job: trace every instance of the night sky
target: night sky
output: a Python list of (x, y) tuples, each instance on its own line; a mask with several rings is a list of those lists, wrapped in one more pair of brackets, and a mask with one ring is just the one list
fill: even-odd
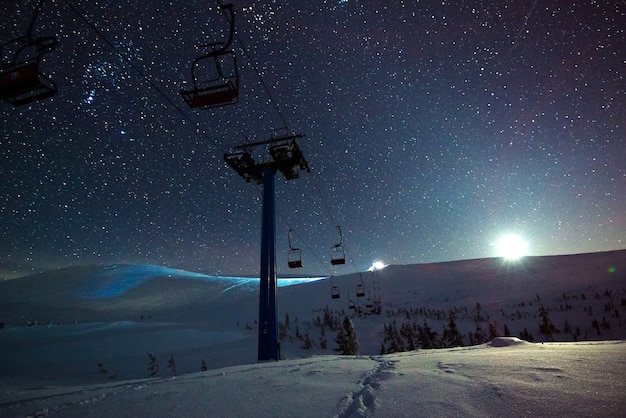
[[(283, 128), (306, 136), (298, 141), (313, 172), (289, 183), (277, 174), (277, 250), (280, 274), (345, 274), (369, 268), (376, 259), (391, 264), (423, 263), (496, 256), (500, 238), (513, 233), (527, 243), (529, 255), (568, 254), (626, 248), (626, 6), (623, 1), (510, 1), (236, 1), (236, 38), (233, 44), (242, 78), (239, 104), (210, 110), (190, 110), (178, 93), (191, 85), (190, 63), (203, 52), (194, 46), (224, 40), (229, 25), (214, 1), (99, 1), (45, 0), (33, 34), (57, 36), (58, 48), (46, 55), (40, 69), (54, 80), (60, 91), (55, 97), (20, 108), (1, 102), (0, 277), (12, 277), (70, 265), (122, 263), (156, 264), (211, 274), (256, 275), (259, 269), (262, 187), (245, 181), (223, 162), (223, 153), (244, 142), (269, 139), (272, 130)], [(35, 1), (1, 2), (0, 38), (3, 42), (26, 34)], [(286, 264), (288, 228), (294, 228), (292, 245), (302, 249), (305, 268), (289, 271)], [(330, 248), (340, 240), (335, 225), (341, 225), (349, 261), (343, 267), (329, 265)]]

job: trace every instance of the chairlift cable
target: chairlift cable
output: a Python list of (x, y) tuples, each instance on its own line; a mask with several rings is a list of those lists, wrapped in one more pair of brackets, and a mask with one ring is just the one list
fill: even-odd
[[(131, 60), (128, 56), (123, 53), (80, 11), (67, 0), (62, 1), (103, 40), (117, 55), (140, 75), (161, 97), (165, 101), (170, 105), (203, 136), (212, 143), (212, 145), (224, 155), (226, 151), (217, 140), (212, 138), (184, 111), (153, 81), (149, 78), (145, 72)], [(269, 88), (260, 73), (258, 67), (245, 46), (240, 36), (235, 32), (234, 36), (239, 43), (241, 48), (258, 78), (260, 83), (271, 101), (283, 125), (288, 129), (288, 124)], [(321, 199), (331, 223), (335, 224), (331, 209), (319, 186), (318, 179), (314, 173), (314, 187), (317, 191)], [(326, 265), (317, 254), (309, 250), (322, 265)], [(278, 214), (282, 221), (289, 226), (288, 220), (279, 212)], [(37, 12), (31, 21), (29, 28), (29, 34), (34, 24)], [(350, 255), (349, 257), (355, 271), (359, 271)], [(224, 10), (222, 9), (225, 18), (230, 21)], [(349, 252), (344, 243), (345, 252), (349, 255)], [(306, 242), (294, 231), (304, 244)], [(38, 6), (39, 8), (44, 0), (40, 0)], [(221, 9), (222, 3), (218, 0), (217, 2)]]
[[(235, 32), (234, 36), (235, 36), (244, 54), (247, 58), (250, 65), (256, 74), (260, 83), (274, 107), (284, 127), (289, 131), (289, 126), (277, 102), (274, 98), (267, 84), (264, 80), (255, 62), (252, 58), (247, 48), (238, 33)], [(314, 174), (314, 188), (317, 189), (332, 224), (335, 224), (332, 212), (317, 183), (317, 179)], [(230, 23), (230, 19), (224, 10), (222, 1), (218, 0), (216, 1), (221, 10), (226, 20)], [(279, 218), (292, 230), (293, 230), (284, 216), (278, 211)], [(322, 265), (327, 266), (318, 255), (310, 251), (321, 264)], [(301, 242), (306, 243), (295, 231)], [(356, 272), (356, 267), (352, 260), (352, 263)]]
[(36, 6), (35, 7), (34, 12), (31, 19), (27, 32), (26, 39), (31, 38), (35, 23), (43, 5), (44, 0), (39, 0)]
[(123, 53), (93, 24), (75, 7), (66, 0), (62, 1), (75, 13), (125, 62), (135, 70), (157, 93), (181, 115), (184, 119), (192, 124), (200, 134), (210, 141), (216, 149), (217, 148), (223, 154), (226, 152), (217, 140), (213, 139), (185, 112), (170, 97), (164, 93), (156, 83), (151, 80), (141, 68), (133, 63), (133, 62), (128, 56)]
[[(326, 211), (327, 216), (330, 221), (330, 225), (337, 225), (330, 206), (327, 200), (322, 192), (317, 176), (317, 172), (311, 168), (311, 172), (313, 175), (313, 187), (317, 192), (324, 207)], [(350, 258), (350, 262), (353, 267), (355, 274), (358, 270), (354, 261), (349, 252), (347, 247), (343, 241), (343, 235), (342, 238), (342, 246), (346, 255), (346, 258)]]
[[(288, 124), (278, 105), (277, 101), (274, 98), (267, 84), (262, 77), (258, 67), (255, 62), (252, 58), (249, 52), (238, 33), (233, 34), (237, 40), (244, 54), (247, 58), (250, 65), (256, 74), (259, 81), (261, 85), (265, 91), (270, 101), (274, 107), (284, 127), (288, 129)], [(217, 0), (218, 5), (219, 5), (226, 20), (230, 22), (230, 21), (224, 10), (222, 8), (222, 2), (219, 0)]]

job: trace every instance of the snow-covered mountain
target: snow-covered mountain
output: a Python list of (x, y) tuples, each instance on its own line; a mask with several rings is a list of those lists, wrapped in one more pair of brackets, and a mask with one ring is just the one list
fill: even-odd
[[(68, 406), (74, 415), (112, 415), (119, 406), (89, 409), (79, 405), (98, 400), (120, 402), (137, 394), (141, 402), (148, 402), (148, 391), (159, 394), (157, 404), (188, 411), (181, 415), (207, 416), (182, 407), (180, 401), (165, 402), (163, 393), (178, 393), (184, 404), (197, 401), (201, 388), (218, 391), (209, 398), (223, 410), (208, 416), (242, 416), (235, 411), (255, 411), (253, 403), (274, 395), (291, 403), (288, 408), (283, 405), (274, 416), (364, 416), (391, 416), (414, 415), (411, 408), (419, 404), (426, 408), (421, 415), (482, 415), (497, 404), (490, 397), (516, 403), (490, 412), (545, 413), (564, 410), (559, 400), (528, 407), (526, 396), (538, 396), (539, 388), (555, 390), (573, 403), (579, 388), (597, 387), (600, 374), (607, 373), (607, 416), (625, 406), (624, 396), (609, 399), (615, 391), (625, 389), (624, 343), (590, 342), (626, 339), (626, 250), (602, 253), (525, 258), (515, 263), (493, 258), (406, 266), (389, 266), (377, 271), (311, 279), (278, 289), (282, 355), (289, 360), (276, 363), (256, 364), (258, 297), (258, 279), (218, 277), (155, 266), (85, 266), (57, 270), (0, 283), (0, 416), (37, 412), (37, 408)], [(347, 316), (352, 320), (360, 348), (358, 357), (337, 356), (335, 339), (339, 323)], [(438, 400), (408, 394), (418, 390), (409, 376), (440, 388), (449, 397)], [(334, 393), (336, 400), (320, 406), (320, 414), (312, 413), (319, 394), (296, 400), (289, 395), (320, 391)], [(595, 368), (588, 377), (579, 374), (576, 361)], [(431, 331), (434, 350), (425, 350), (424, 329)], [(538, 342), (565, 341), (569, 344), (528, 344), (516, 338), (521, 336)], [(245, 397), (240, 386), (244, 381), (252, 388), (263, 386)], [(241, 393), (237, 408), (225, 401), (235, 392)], [(611, 364), (588, 360), (595, 355), (604, 356)], [(574, 385), (569, 393), (562, 386), (566, 381)], [(152, 355), (159, 369), (156, 373), (148, 355)], [(521, 385), (529, 390), (524, 394), (516, 393)], [(331, 287), (341, 295), (331, 299)], [(496, 377), (501, 367), (507, 377)], [(476, 394), (480, 400), (467, 401)]]

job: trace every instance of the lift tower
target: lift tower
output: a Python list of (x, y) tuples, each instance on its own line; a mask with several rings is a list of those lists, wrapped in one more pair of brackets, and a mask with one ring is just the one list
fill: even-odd
[[(245, 144), (234, 147), (235, 151), (224, 155), (225, 162), (234, 169), (248, 184), (251, 180), (258, 184), (263, 184), (262, 233), (261, 244), (259, 314), (258, 361), (279, 360), (276, 293), (277, 283), (275, 241), (275, 175), (277, 171), (281, 172), (287, 180), (293, 180), (298, 178), (301, 170), (311, 171), (296, 141), (304, 135), (292, 134), (286, 129), (283, 135), (274, 135), (268, 140)], [(252, 149), (259, 146), (268, 147), (271, 160), (257, 163), (251, 153)]]

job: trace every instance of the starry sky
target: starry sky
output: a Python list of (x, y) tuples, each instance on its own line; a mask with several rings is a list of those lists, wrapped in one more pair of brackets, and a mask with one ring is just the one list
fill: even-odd
[[(268, 140), (273, 130), (285, 128), (306, 136), (298, 141), (312, 170), (292, 182), (276, 176), (278, 274), (345, 274), (368, 269), (376, 259), (391, 264), (424, 263), (494, 256), (499, 238), (514, 233), (527, 242), (529, 255), (569, 254), (626, 248), (626, 7), (623, 2), (586, 0), (558, 1), (518, 0), (474, 1), (235, 1), (236, 38), (233, 44), (241, 77), (239, 103), (209, 110), (189, 110), (178, 93), (191, 84), (190, 63), (204, 51), (195, 46), (225, 40), (229, 26), (216, 1), (107, 1), (45, 0), (33, 30), (35, 36), (55, 35), (60, 44), (41, 62), (41, 71), (53, 79), (60, 90), (55, 97), (19, 108), (0, 102), (0, 175), (0, 277), (12, 277), (69, 265), (121, 263), (155, 264), (211, 274), (258, 275), (262, 197), (262, 186), (248, 184), (223, 162), (223, 154), (244, 142)], [(1, 2), (0, 38), (3, 42), (26, 34), (35, 1)], [(288, 228), (293, 228), (292, 245), (302, 249), (304, 268), (290, 271), (286, 264)], [(343, 266), (330, 266), (330, 248), (340, 240), (335, 225), (341, 225), (348, 262)]]

